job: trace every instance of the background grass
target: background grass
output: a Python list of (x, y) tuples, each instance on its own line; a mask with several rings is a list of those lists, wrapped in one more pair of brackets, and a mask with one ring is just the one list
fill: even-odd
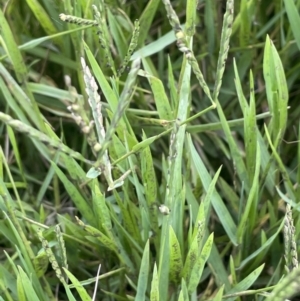
[(287, 0), (168, 1), (68, 0), (12, 0), (1, 1), (0, 20), (1, 31), (0, 94), (1, 167), (0, 172), (0, 300), (223, 300), (285, 300), (299, 293), (298, 245), (299, 225), (300, 174), (299, 127), (300, 108), (298, 104), (300, 29), (299, 1)]

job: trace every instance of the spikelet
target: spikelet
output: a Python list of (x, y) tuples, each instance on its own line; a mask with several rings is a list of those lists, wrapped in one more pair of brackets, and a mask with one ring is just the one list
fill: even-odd
[(37, 232), (39, 240), (40, 240), (48, 258), (51, 265), (56, 274), (57, 278), (64, 284), (66, 284), (66, 282), (63, 276), (63, 273), (51, 249), (47, 240), (43, 237), (42, 232), (40, 229)]
[(298, 268), (299, 262), (298, 264), (297, 246), (295, 238), (295, 230), (294, 223), (293, 221), (291, 208), (289, 204), (287, 204), (286, 209), (286, 213), (284, 227), (284, 238), (285, 254), (286, 268), (287, 272), (289, 272), (294, 269)]
[(60, 255), (61, 261), (61, 265), (66, 269), (68, 269), (67, 257), (65, 244), (62, 233), (61, 232), (59, 225), (56, 225), (55, 228), (56, 237), (58, 242), (58, 251)]
[(140, 29), (140, 25), (138, 20), (136, 20), (134, 24), (134, 30), (132, 36), (127, 53), (122, 64), (118, 70), (118, 76), (120, 77), (124, 71), (130, 60), (130, 58), (135, 49), (137, 45), (139, 34)]
[(93, 153), (96, 156), (99, 145), (97, 141), (94, 129), (94, 121), (90, 119), (87, 111), (85, 107), (85, 103), (83, 97), (77, 93), (76, 88), (71, 85), (71, 80), (69, 76), (65, 76), (65, 83), (68, 88), (70, 95), (72, 99), (72, 102), (68, 101), (64, 101), (68, 109), (71, 113), (73, 118), (76, 123), (80, 128), (83, 134), (86, 135), (88, 144), (90, 145)]
[(66, 15), (62, 13), (59, 16), (59, 17), (62, 21), (78, 25), (90, 25), (97, 26), (98, 24), (98, 22), (94, 20), (86, 19), (81, 18), (70, 15)]
[(0, 113), (0, 120), (2, 121), (13, 128), (22, 133), (24, 133), (32, 138), (36, 139), (51, 147), (56, 150), (63, 152), (76, 159), (80, 160), (89, 164), (92, 164), (92, 162), (86, 159), (79, 153), (73, 150), (64, 144), (63, 143), (63, 142), (59, 140), (55, 140), (49, 137), (45, 134), (26, 124), (18, 120), (14, 119), (10, 116), (1, 112)]
[(179, 19), (171, 4), (169, 0), (163, 0), (167, 13), (168, 18), (171, 25), (175, 33), (175, 34), (177, 41), (177, 45), (180, 51), (184, 53), (188, 62), (191, 65), (193, 72), (198, 80), (198, 81), (204, 92), (208, 97), (212, 103), (213, 105), (214, 103), (212, 99), (210, 91), (207, 85), (202, 73), (200, 69), (197, 61), (192, 50), (188, 47), (185, 34), (182, 29), (180, 25)]
[(225, 15), (224, 16), (221, 37), (220, 48), (217, 67), (216, 78), (214, 90), (213, 95), (213, 100), (216, 101), (218, 97), (222, 82), (222, 78), (224, 73), (225, 68), (225, 64), (227, 59), (229, 48), (229, 44), (230, 38), (232, 31), (232, 26), (234, 14), (234, 1), (232, 0), (228, 0), (227, 2)]
[(112, 57), (110, 49), (110, 43), (111, 45), (110, 38), (108, 32), (105, 16), (105, 10), (103, 6), (99, 2), (99, 11), (97, 7), (98, 6), (92, 5), (92, 6), (94, 13), (94, 17), (97, 23), (98, 29), (97, 36), (98, 34), (100, 44), (104, 52), (105, 58), (107, 62), (107, 67), (111, 68), (112, 72), (116, 76), (115, 66)]

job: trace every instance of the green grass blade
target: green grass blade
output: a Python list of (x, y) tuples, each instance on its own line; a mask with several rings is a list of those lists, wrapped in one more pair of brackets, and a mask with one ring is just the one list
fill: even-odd
[(152, 279), (151, 286), (150, 297), (150, 301), (159, 301), (159, 288), (158, 277), (157, 266), (155, 262), (154, 266)]
[(234, 68), (235, 80), (234, 78), (235, 83), (236, 91), (240, 105), (240, 106), (242, 110), (243, 114), (245, 114), (245, 108), (249, 106), (243, 92), (242, 87), (241, 81), (239, 75), (237, 66), (235, 58), (233, 62), (234, 66)]
[(186, 22), (185, 27), (186, 25), (186, 31), (187, 37), (188, 39), (194, 35), (195, 33), (196, 15), (196, 11), (198, 1), (194, 0), (189, 0), (187, 1), (186, 10)]
[[(53, 24), (52, 20), (39, 2), (40, 1), (34, 0), (26, 0), (26, 1), (28, 5), (39, 22), (47, 34), (48, 35), (56, 34), (57, 32), (57, 30)], [(62, 40), (60, 39), (55, 39), (57, 40), (53, 40), (57, 43), (62, 47)]]
[[(262, 272), (265, 265), (264, 264), (260, 266), (252, 272), (240, 282), (233, 288), (229, 291), (226, 292), (227, 295), (245, 291), (253, 285)], [(232, 301), (236, 300), (236, 298), (226, 298), (226, 300)]]
[(72, 200), (76, 205), (79, 211), (86, 220), (93, 225), (95, 224), (95, 218), (90, 206), (74, 185), (70, 182), (66, 176), (58, 166), (53, 162), (51, 162), (51, 164), (55, 171), (58, 176), (64, 185), (64, 186), (66, 190), (69, 194)]
[[(141, 167), (143, 183), (148, 183), (144, 187), (146, 192), (144, 192), (149, 212), (149, 214), (151, 229), (154, 231), (155, 235), (156, 246), (158, 247), (160, 237), (159, 236), (159, 232), (158, 221), (156, 201), (157, 199), (157, 181), (154, 168), (153, 167), (153, 160), (150, 148), (146, 146), (143, 150), (141, 154)], [(145, 139), (145, 134), (144, 137)]]
[(0, 113), (0, 120), (4, 122), (8, 125), (20, 132), (24, 133), (35, 139), (37, 139), (47, 145), (49, 145), (55, 149), (57, 149), (68, 154), (73, 157), (90, 163), (91, 162), (87, 160), (79, 153), (74, 151), (65, 145), (60, 141), (55, 140), (50, 138), (50, 137), (45, 134), (26, 124), (21, 122), (18, 120), (14, 119), (10, 116), (1, 112)]
[(274, 241), (278, 236), (282, 229), (284, 225), (284, 219), (283, 219), (276, 232), (259, 248), (258, 249), (243, 260), (242, 261), (239, 267), (239, 269), (241, 269), (253, 259), (254, 259), (262, 252), (270, 247)]
[(95, 164), (96, 167), (98, 161), (101, 160), (102, 156), (107, 149), (109, 145), (113, 135), (117, 129), (117, 127), (121, 119), (124, 117), (125, 111), (127, 108), (131, 99), (131, 94), (134, 88), (134, 86), (140, 65), (140, 60), (138, 59), (134, 61), (133, 61), (131, 69), (124, 86), (124, 88), (120, 96), (119, 102), (116, 110), (111, 121), (111, 123), (109, 127), (106, 132), (105, 138), (102, 142), (101, 149), (98, 155), (98, 158), (96, 163)]
[[(135, 52), (134, 53), (131, 58), (131, 60), (134, 60), (138, 58), (145, 58), (152, 55), (157, 53), (162, 50), (169, 45), (175, 42), (176, 40), (175, 36), (174, 38), (174, 33), (175, 32), (171, 31), (166, 34), (160, 38), (146, 45), (140, 49)], [(141, 32), (140, 36), (142, 36), (143, 30), (141, 30)], [(143, 28), (141, 22), (141, 28)]]
[(212, 301), (222, 301), (223, 298), (221, 297), (223, 297), (224, 285), (223, 286), (222, 285), (215, 296)]
[(95, 77), (96, 78), (101, 90), (103, 93), (107, 101), (110, 106), (110, 110), (114, 113), (116, 112), (118, 104), (118, 97), (113, 90), (105, 77), (103, 72), (99, 66), (95, 58), (90, 49), (86, 43), (84, 43), (84, 48), (86, 53)]
[(63, 284), (65, 288), (68, 298), (69, 301), (77, 301), (73, 295), (71, 291), (67, 285), (65, 284)]
[(90, 301), (92, 300), (85, 289), (74, 275), (69, 271), (65, 268), (64, 267), (64, 271), (76, 289), (81, 299), (81, 301)]
[(187, 288), (185, 280), (182, 277), (181, 286), (181, 290), (179, 296), (178, 301), (189, 301), (188, 289)]
[(233, 137), (232, 133), (231, 133), (229, 125), (224, 114), (224, 112), (219, 102), (217, 102), (217, 108), (219, 117), (229, 145), (232, 158), (236, 167), (238, 175), (239, 175), (240, 181), (244, 183), (246, 190), (249, 190), (249, 181), (245, 165), (241, 155), (240, 151), (236, 142)]
[(9, 126), (7, 129), (9, 137), (9, 139), (11, 143), (15, 157), (15, 158), (17, 162), (18, 168), (20, 172), (23, 181), (26, 186), (26, 180), (24, 171), (22, 161), (20, 154), (20, 152), (17, 144), (17, 140), (15, 135), (13, 131)]
[(179, 121), (186, 119), (188, 114), (189, 98), (190, 84), (191, 68), (184, 59), (182, 66), (179, 87), (179, 100), (177, 114), (177, 118), (174, 125), (173, 131), (170, 138), (169, 155), (169, 175), (168, 173), (169, 178), (167, 184), (170, 190), (170, 193), (165, 195), (167, 200), (165, 203), (168, 207), (172, 208), (171, 215), (170, 213), (172, 228), (173, 228), (180, 243), (182, 246), (183, 237), (182, 228), (179, 222), (183, 220), (183, 206), (185, 195), (184, 187), (182, 187), (183, 180), (181, 171), (183, 163), (182, 160), (185, 137), (186, 125), (179, 126)]
[(165, 120), (172, 120), (174, 119), (168, 98), (165, 91), (162, 81), (155, 77), (151, 75), (144, 72), (144, 76), (148, 78), (154, 97), (157, 109), (160, 119)]
[(55, 228), (56, 237), (58, 242), (58, 250), (59, 256), (61, 260), (61, 263), (62, 267), (67, 269), (68, 267), (66, 251), (65, 242), (63, 238), (60, 228), (58, 224)]
[(300, 48), (300, 30), (299, 32), (300, 24), (300, 20), (299, 11), (296, 4), (293, 0), (283, 0), (285, 7), (289, 22), (298, 47), (299, 50)]
[(257, 131), (255, 113), (255, 106), (254, 89), (253, 76), (251, 71), (250, 74), (250, 107), (246, 107), (244, 110), (245, 121), (244, 126), (245, 144), (246, 158), (246, 162), (249, 181), (252, 186), (255, 172), (255, 163), (257, 159), (256, 157), (257, 149)]
[(190, 294), (194, 293), (197, 288), (198, 285), (202, 275), (203, 270), (207, 260), (210, 255), (213, 241), (213, 232), (208, 238), (200, 252), (198, 250), (197, 258), (195, 264), (192, 269), (189, 281), (187, 282), (188, 284), (188, 291)]
[(175, 233), (171, 226), (170, 225), (169, 232), (169, 239), (170, 259), (170, 272), (169, 270), (170, 275), (169, 278), (171, 282), (176, 283), (180, 283), (180, 278), (181, 272), (183, 268), (182, 256), (179, 242), (178, 241)]
[(93, 211), (95, 214), (97, 223), (99, 228), (103, 227), (105, 230), (108, 235), (112, 229), (112, 223), (110, 213), (104, 196), (101, 192), (96, 181), (97, 180), (93, 180), (92, 193)]
[(41, 301), (37, 295), (33, 287), (32, 286), (31, 281), (21, 267), (20, 266), (18, 267), (20, 280), (22, 284), (24, 290), (28, 300), (37, 301)]
[(279, 55), (273, 44), (272, 46), (271, 40), (267, 39), (267, 43), (269, 42), (271, 43), (272, 55), (272, 59), (274, 63), (276, 80), (276, 90), (278, 90), (278, 100), (279, 102), (277, 106), (278, 107), (279, 117), (279, 126), (283, 136), (287, 123), (287, 119), (288, 99), (289, 99), (287, 83), (286, 81), (284, 69)]
[[(236, 226), (229, 212), (224, 203), (217, 192), (215, 191), (212, 196), (211, 202), (226, 232), (233, 244), (237, 245), (237, 240), (236, 236), (237, 230)], [(211, 178), (193, 145), (191, 140), (189, 137), (189, 145), (191, 152), (192, 158), (205, 189), (207, 190), (211, 182)]]
[(160, 300), (167, 300), (168, 293), (169, 279), (169, 269), (170, 269), (169, 265), (170, 259), (169, 261), (170, 256), (169, 243), (169, 227), (170, 223), (169, 216), (167, 216), (169, 215), (163, 216), (163, 223), (161, 233), (161, 245), (159, 251), (160, 251), (159, 258), (158, 274), (159, 280), (159, 292)]
[(255, 169), (255, 173), (253, 178), (253, 182), (250, 189), (249, 196), (247, 200), (245, 208), (243, 208), (243, 212), (242, 217), (239, 224), (237, 234), (237, 238), (239, 242), (243, 241), (243, 237), (248, 226), (249, 228), (250, 233), (251, 233), (254, 226), (252, 222), (253, 218), (255, 220), (254, 216), (257, 211), (257, 201), (259, 189), (259, 184), (260, 160), (261, 158), (259, 145), (257, 144), (256, 162)]
[(249, 45), (250, 41), (251, 29), (251, 22), (249, 8), (249, 2), (254, 2), (252, 1), (248, 1), (242, 0), (240, 6), (241, 4), (239, 16), (240, 18), (240, 25), (239, 38), (241, 47), (245, 47), (245, 46)]
[(273, 43), (267, 35), (264, 52), (264, 59), (263, 68), (266, 85), (267, 98), (271, 113), (273, 118), (270, 127), (273, 139), (278, 136), (279, 130), (283, 136), (286, 127), (287, 119), (287, 113), (288, 91), (283, 68), (280, 58)]
[(1, 9), (0, 10), (0, 20), (1, 34), (4, 40), (5, 44), (5, 49), (10, 59), (16, 73), (17, 78), (19, 82), (23, 82), (25, 80), (27, 73), (27, 69), (20, 51), (15, 41), (12, 33), (3, 13)]
[(145, 246), (143, 255), (140, 267), (139, 278), (138, 277), (137, 293), (135, 299), (135, 301), (144, 301), (146, 298), (146, 292), (148, 283), (149, 263), (149, 240), (148, 240)]
[(97, 229), (89, 225), (84, 224), (79, 218), (75, 217), (77, 222), (90, 236), (94, 237), (107, 248), (112, 251), (116, 251), (116, 242), (112, 240), (100, 231)]
[(140, 32), (138, 42), (138, 47), (141, 47), (144, 43), (146, 39), (148, 31), (150, 30), (151, 24), (158, 7), (160, 0), (151, 0), (147, 2), (147, 5), (144, 10), (140, 18), (140, 26), (142, 29)]
[[(201, 250), (202, 245), (201, 247), (202, 240), (204, 236), (204, 232), (203, 225), (205, 221), (201, 220), (195, 225), (194, 234), (192, 238), (191, 244), (190, 244), (182, 272), (182, 276), (185, 280), (188, 286), (192, 276), (195, 277), (194, 273), (194, 268), (197, 264), (197, 261), (199, 257)], [(204, 207), (200, 205), (199, 212), (204, 212)], [(189, 292), (191, 293), (190, 289)]]
[(22, 279), (20, 273), (19, 273), (17, 277), (17, 292), (18, 300), (22, 301), (26, 301), (27, 299), (26, 300), (26, 295), (25, 290), (22, 284)]

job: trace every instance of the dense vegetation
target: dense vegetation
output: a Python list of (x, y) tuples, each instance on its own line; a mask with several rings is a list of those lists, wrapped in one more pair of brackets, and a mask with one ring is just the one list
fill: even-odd
[(1, 30), (0, 95), (0, 261), (0, 300), (137, 300), (165, 301), (226, 300), (285, 300), (300, 293), (297, 243), (299, 234), (300, 130), (299, 82), (300, 70), (300, 31), (299, 0), (223, 0), (132, 1), (120, 0), (1, 0), (0, 23)]

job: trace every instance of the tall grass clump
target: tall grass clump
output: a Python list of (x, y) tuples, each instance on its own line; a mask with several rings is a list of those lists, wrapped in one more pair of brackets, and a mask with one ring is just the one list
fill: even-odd
[(0, 13), (1, 36), (0, 87), (0, 163), (0, 300), (122, 300), (149, 301), (244, 300), (295, 300), (300, 293), (298, 254), (300, 179), (299, 123), (300, 111), (298, 104), (300, 27), (299, 1), (236, 0), (218, 1), (147, 1), (15, 0), (2, 3)]

